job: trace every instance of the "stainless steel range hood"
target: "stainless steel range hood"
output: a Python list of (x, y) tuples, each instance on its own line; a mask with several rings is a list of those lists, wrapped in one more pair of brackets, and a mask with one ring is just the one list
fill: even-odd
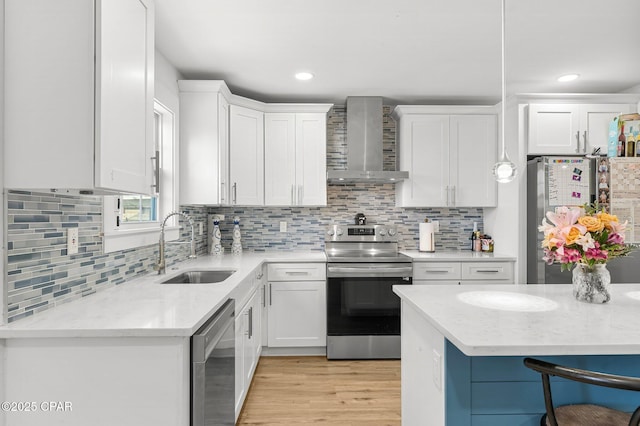
[(329, 183), (356, 183), (360, 182), (379, 183), (394, 183), (408, 178), (408, 171), (383, 171), (383, 102), (381, 97), (347, 97), (347, 170), (328, 170), (327, 177)]

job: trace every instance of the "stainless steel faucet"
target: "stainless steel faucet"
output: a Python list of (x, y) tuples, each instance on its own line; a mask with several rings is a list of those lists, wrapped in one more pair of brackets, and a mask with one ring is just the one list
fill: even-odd
[[(176, 215), (180, 215), (188, 221), (191, 227), (191, 238), (190, 242), (191, 248), (190, 255), (187, 257), (190, 259), (196, 258), (196, 249), (194, 235), (194, 222), (192, 218), (185, 213), (175, 211), (168, 214), (164, 219), (161, 225), (161, 228), (159, 240), (159, 255), (157, 265), (153, 268), (158, 271), (158, 274), (164, 274), (166, 271), (165, 248), (165, 231), (164, 231), (167, 220), (171, 217)], [(173, 244), (179, 243), (178, 241)]]

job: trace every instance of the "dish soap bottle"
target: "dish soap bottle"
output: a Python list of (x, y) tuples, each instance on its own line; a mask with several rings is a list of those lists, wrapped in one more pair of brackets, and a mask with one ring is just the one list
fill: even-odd
[(231, 250), (233, 255), (237, 255), (242, 253), (241, 236), (239, 225), (239, 216), (234, 216), (233, 240)]
[(213, 222), (213, 231), (212, 235), (211, 254), (216, 255), (222, 255), (223, 253), (221, 243), (221, 233), (219, 227), (219, 217), (214, 215)]

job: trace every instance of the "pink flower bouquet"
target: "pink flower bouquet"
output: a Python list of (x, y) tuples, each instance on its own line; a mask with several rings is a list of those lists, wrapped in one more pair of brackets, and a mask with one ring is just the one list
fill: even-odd
[(616, 257), (627, 255), (633, 247), (624, 244), (626, 223), (621, 224), (616, 216), (595, 209), (591, 207), (559, 207), (553, 212), (547, 212), (546, 217), (538, 229), (545, 234), (542, 244), (544, 251), (543, 260), (550, 264), (561, 263), (561, 270), (569, 270), (576, 263), (587, 265), (591, 268), (597, 264), (603, 264)]

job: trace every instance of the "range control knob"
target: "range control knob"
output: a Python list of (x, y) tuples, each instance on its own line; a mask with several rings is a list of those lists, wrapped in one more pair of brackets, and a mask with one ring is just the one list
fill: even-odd
[(342, 236), (343, 234), (343, 230), (340, 228), (337, 229), (337, 234), (338, 236)]
[(382, 227), (379, 231), (379, 235), (381, 236), (385, 236), (387, 233), (387, 231), (383, 228)]
[(394, 228), (390, 228), (388, 231), (388, 235), (390, 236), (394, 236), (396, 234), (396, 230)]
[(327, 232), (327, 233), (329, 236), (333, 236), (335, 233), (334, 229), (329, 229)]

